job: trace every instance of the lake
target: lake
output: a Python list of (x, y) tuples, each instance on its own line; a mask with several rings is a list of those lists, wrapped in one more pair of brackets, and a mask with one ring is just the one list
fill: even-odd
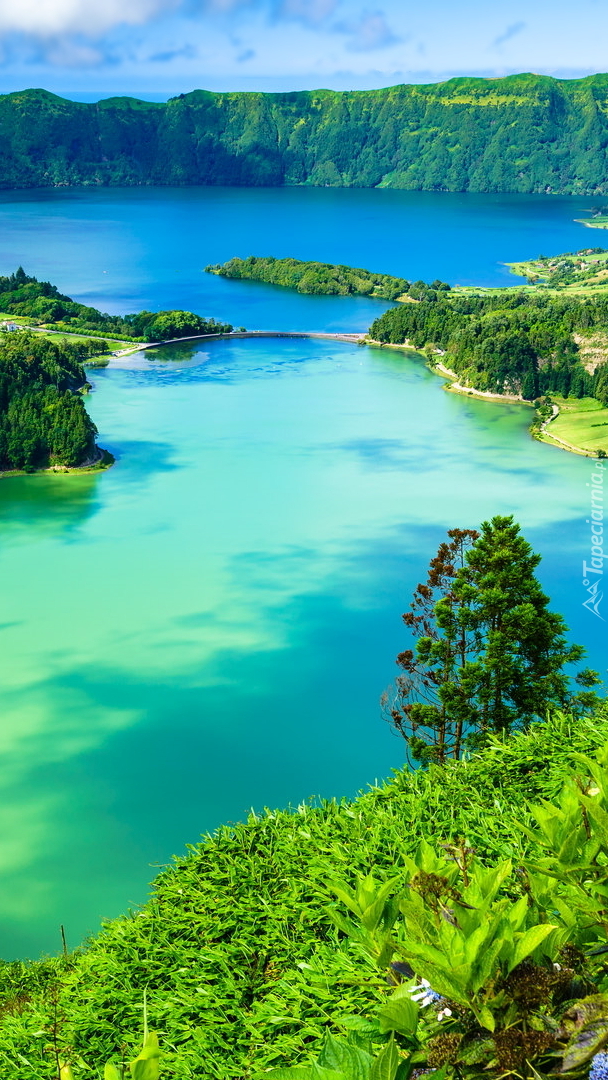
[[(205, 342), (140, 354), (130, 367), (95, 371), (88, 406), (117, 465), (101, 475), (16, 477), (0, 482), (0, 572), (2, 584), (2, 713), (0, 955), (11, 957), (59, 951), (61, 922), (72, 947), (107, 918), (141, 902), (155, 870), (207, 830), (256, 808), (351, 794), (403, 763), (403, 745), (380, 719), (378, 698), (395, 674), (394, 656), (406, 643), (400, 617), (447, 527), (470, 526), (495, 513), (514, 513), (535, 549), (542, 553), (541, 580), (594, 665), (606, 669), (606, 624), (583, 607), (582, 562), (588, 554), (588, 504), (592, 462), (535, 442), (527, 434), (530, 410), (450, 395), (417, 356), (326, 341), (254, 339)], [(200, 271), (208, 263), (251, 253), (317, 257), (417, 277), (499, 284), (511, 280), (500, 261), (601, 243), (601, 236), (574, 223), (589, 201), (569, 198), (466, 196), (352, 190), (135, 189), (2, 193), (2, 273), (19, 264), (76, 297), (112, 311), (181, 306), (255, 329), (362, 329), (387, 305), (376, 301), (302, 297), (263, 285), (223, 281)]]

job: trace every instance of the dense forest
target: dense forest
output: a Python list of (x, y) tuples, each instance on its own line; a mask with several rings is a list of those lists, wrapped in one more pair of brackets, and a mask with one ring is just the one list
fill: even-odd
[(25, 317), (34, 325), (51, 326), (56, 329), (96, 336), (110, 337), (133, 341), (150, 342), (210, 333), (230, 333), (232, 326), (185, 311), (140, 312), (122, 317), (105, 314), (92, 307), (81, 304), (62, 294), (50, 282), (42, 282), (26, 274), (20, 266), (15, 274), (0, 278), (0, 311), (14, 316)]
[(54, 341), (33, 332), (3, 334), (0, 340), (0, 469), (24, 469), (28, 471), (53, 465), (77, 466), (94, 457), (96, 428), (85, 409), (79, 389), (87, 385), (82, 361), (99, 349), (98, 343)]
[(381, 90), (338, 92), (322, 90), (287, 93), (214, 93), (198, 90), (159, 104), (122, 97), (91, 103), (71, 102), (42, 90), (29, 90), (0, 96), (0, 187), (13, 188), (76, 185), (299, 185), (372, 187), (381, 186), (418, 190), (608, 194), (608, 75), (599, 74), (572, 81), (522, 73), (500, 79), (456, 78), (437, 84), (397, 86)]
[(383, 343), (407, 343), (419, 349), (429, 347), (430, 355), (442, 353), (444, 362), (458, 374), (462, 382), (482, 391), (518, 394), (529, 400), (551, 392), (574, 397), (593, 396), (608, 406), (608, 364), (599, 364), (592, 375), (581, 363), (573, 333), (608, 326), (608, 295), (586, 297), (560, 296), (516, 290), (476, 295), (427, 293), (427, 298), (416, 304), (406, 304), (390, 309), (370, 326), (370, 337)]
[[(217, 275), (235, 279), (253, 280), (290, 288), (304, 294), (325, 295), (364, 295), (390, 300), (395, 300), (413, 288), (417, 299), (424, 296), (428, 287), (422, 281), (412, 284), (405, 279), (342, 265), (335, 265), (311, 261), (302, 261), (292, 258), (257, 257), (251, 256), (245, 259), (235, 257), (221, 265), (206, 267), (207, 271)], [(450, 286), (436, 280), (432, 287), (449, 291)]]

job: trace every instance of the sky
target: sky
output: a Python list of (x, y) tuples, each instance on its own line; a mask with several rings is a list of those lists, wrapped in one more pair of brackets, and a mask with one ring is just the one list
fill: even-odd
[(273, 0), (0, 0), (0, 93), (36, 86), (85, 101), (123, 93), (158, 100), (195, 89), (226, 90), (370, 89), (406, 82), (434, 82), (462, 74), (496, 76), (528, 70), (570, 79), (607, 70), (608, 2), (601, 0), (515, 0), (460, 0), (427, 0), (422, 4), (404, 0)]

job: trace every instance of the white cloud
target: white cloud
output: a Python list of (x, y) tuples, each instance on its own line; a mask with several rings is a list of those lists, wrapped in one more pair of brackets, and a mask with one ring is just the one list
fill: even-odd
[(17, 3), (12, 0), (0, 0), (0, 34), (21, 33), (39, 38), (47, 38), (63, 34), (81, 34), (88, 38), (96, 38), (117, 25), (142, 25), (157, 15), (177, 8), (179, 0), (99, 0), (95, 4), (88, 0), (21, 0)]
[(117, 27), (141, 26), (163, 16), (181, 13), (199, 20), (201, 16), (232, 17), (239, 12), (262, 11), (274, 22), (301, 22), (312, 27), (321, 26), (335, 11), (341, 0), (95, 0), (18, 0), (0, 0), (0, 36), (19, 34), (39, 40), (78, 35), (85, 40), (97, 40)]

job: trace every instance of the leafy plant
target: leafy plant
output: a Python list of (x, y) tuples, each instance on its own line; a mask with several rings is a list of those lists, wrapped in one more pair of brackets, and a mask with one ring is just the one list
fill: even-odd
[[(353, 887), (340, 880), (327, 885), (349, 913), (347, 917), (334, 904), (331, 911), (338, 927), (384, 972), (388, 983), (405, 978), (378, 1015), (386, 1015), (408, 993), (422, 999), (417, 1034), (408, 1029), (405, 1046), (397, 1024), (391, 1035), (411, 1062), (447, 1069), (447, 1074), (467, 1078), (514, 1076), (538, 1080), (539, 1075), (556, 1070), (583, 1077), (589, 1063), (608, 1043), (608, 744), (594, 760), (578, 753), (573, 757), (583, 773), (568, 778), (555, 805), (547, 801), (530, 808), (538, 828), (521, 827), (541, 854), (515, 873), (509, 859), (487, 868), (464, 841), (444, 845), (441, 854), (423, 840), (414, 856), (406, 856), (407, 877), (405, 890), (392, 880), (377, 882), (369, 875)], [(407, 985), (414, 972), (420, 986)]]
[[(128, 1063), (117, 1065), (111, 1062), (105, 1064), (103, 1074), (104, 1080), (159, 1080), (159, 1059), (160, 1053), (157, 1033), (147, 1031), (147, 1026), (145, 1021), (143, 1043), (142, 1048), (135, 1059)], [(59, 1080), (76, 1080), (70, 1063), (59, 1060)]]
[[(9, 1075), (58, 1080), (55, 1059), (48, 1047), (56, 1006), (60, 1019), (57, 1045), (64, 1059), (72, 1061), (76, 1080), (100, 1080), (96, 1063), (122, 1060), (123, 1032), (138, 1031), (144, 987), (150, 995), (150, 1027), (163, 1033), (163, 1073), (176, 1080), (239, 1080), (266, 1075), (269, 1069), (310, 1062), (319, 1055), (327, 1032), (342, 1040), (354, 1025), (373, 1025), (372, 1056), (378, 1052), (389, 1034), (378, 1031), (377, 1015), (397, 988), (410, 988), (409, 978), (399, 969), (378, 967), (377, 959), (337, 927), (327, 907), (326, 880), (344, 881), (351, 890), (373, 870), (374, 888), (390, 880), (395, 884), (385, 901), (398, 898), (410, 876), (404, 858), (414, 858), (422, 838), (435, 846), (464, 836), (479, 865), (494, 866), (510, 858), (516, 869), (546, 854), (515, 822), (536, 829), (529, 802), (557, 801), (575, 754), (593, 755), (606, 737), (605, 714), (599, 710), (595, 718), (556, 714), (513, 738), (491, 737), (486, 748), (469, 759), (426, 770), (398, 770), (390, 780), (354, 798), (250, 815), (246, 821), (221, 828), (163, 870), (154, 884), (150, 899), (139, 911), (107, 923), (66, 965), (62, 958), (33, 962), (0, 962), (0, 1060)], [(445, 1003), (424, 1004), (419, 1000), (421, 1035), (434, 1023), (437, 1035), (448, 1036), (451, 1018), (437, 1019)], [(502, 886), (498, 897), (519, 898), (528, 884), (517, 871)], [(363, 930), (355, 912), (336, 899), (333, 910)], [(594, 974), (601, 956), (580, 968)], [(430, 1054), (422, 1037), (416, 1053)], [(440, 848), (449, 864), (455, 852)], [(399, 912), (390, 936), (398, 936)], [(395, 1043), (402, 1048), (402, 1034), (395, 1032)], [(391, 963), (408, 963), (396, 955)]]

